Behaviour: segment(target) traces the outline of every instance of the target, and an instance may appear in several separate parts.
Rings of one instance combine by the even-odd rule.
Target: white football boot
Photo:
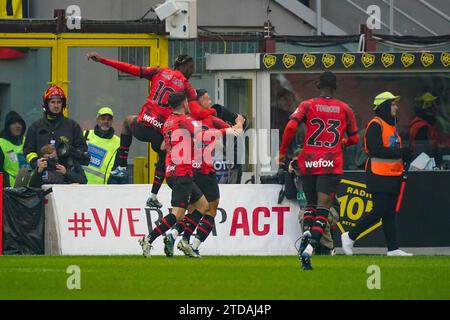
[[[390,251],[387,252],[387,256],[413,256],[413,254],[412,253],[408,253],[402,250],[398,249]]]
[[[348,232],[341,234],[341,236],[342,248],[346,256],[347,255],[351,255],[353,254],[353,250],[354,243],[355,241],[350,239]]]

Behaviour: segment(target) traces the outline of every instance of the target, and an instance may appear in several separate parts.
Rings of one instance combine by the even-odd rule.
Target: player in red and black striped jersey
[[[178,221],[182,220],[189,203],[193,204],[196,209],[203,215],[209,207],[206,199],[193,181],[193,168],[194,164],[193,151],[194,136],[196,133],[195,126],[198,126],[193,119],[188,116],[188,104],[185,94],[181,92],[176,92],[169,95],[168,102],[172,108],[173,112],[166,120],[163,129],[164,136],[167,149],[166,160],[166,170],[167,182],[172,191],[172,211],[162,219],[161,223],[152,230],[148,236],[144,236],[139,242],[142,248],[144,257],[149,256],[153,241],[172,227]],[[165,251],[167,256],[173,255],[173,243],[171,250],[172,254],[168,253],[165,242]]]
[[[170,93],[175,92],[184,92],[190,101],[196,99],[196,92],[188,80],[195,70],[193,59],[187,55],[181,55],[177,57],[173,68],[141,67],[118,61],[105,58],[94,52],[87,55],[88,59],[110,66],[120,71],[136,76],[147,79],[151,82],[150,91],[146,101],[143,105],[139,114],[130,116],[124,120],[120,140],[121,140],[114,171],[110,172],[112,177],[127,177],[127,162],[129,149],[131,145],[133,136],[142,141],[151,143],[152,149],[158,153],[158,161],[156,165],[154,180],[150,197],[147,202],[147,206],[160,208],[162,205],[157,199],[157,194],[165,177],[165,150],[160,149],[163,141],[162,130],[164,122],[172,112],[171,108],[167,104],[167,100]],[[201,111],[207,114],[213,114],[213,111]]]
[[[217,130],[203,133],[201,125],[189,116],[189,108],[185,93],[179,92],[174,92],[169,95],[168,102],[171,107],[172,105],[173,113],[166,120],[163,127],[163,132],[167,151],[166,158],[166,170],[167,182],[172,191],[171,205],[173,211],[164,217],[161,224],[153,229],[148,237],[143,237],[140,241],[145,257],[149,254],[152,242],[160,235],[171,228],[178,221],[182,221],[189,204],[202,215],[208,210],[208,203],[205,197],[194,181],[194,168],[200,167],[201,156],[198,160],[194,151],[194,142],[203,138],[210,140],[212,136],[222,135],[231,129],[227,129]],[[165,247],[164,250],[168,257],[173,256],[173,242],[169,243],[167,236],[164,240]]]
[[[321,237],[328,222],[328,215],[343,172],[343,148],[357,143],[359,139],[357,125],[353,111],[347,104],[332,97],[336,88],[336,77],[332,72],[326,71],[320,77],[318,87],[321,91],[320,97],[301,102],[294,113],[292,114],[283,134],[282,142],[279,153],[279,161],[283,164],[287,148],[290,144],[300,123],[305,123],[306,131],[302,150],[298,158],[298,165],[302,178],[302,184],[307,200],[304,216],[304,232],[299,252],[303,269],[307,270],[312,269],[310,259],[314,249]]]
[[[167,242],[174,242],[178,235],[184,234],[177,247],[186,255],[190,257],[200,257],[198,248],[202,242],[204,242],[214,227],[214,219],[216,215],[220,197],[218,182],[215,175],[214,165],[213,161],[215,148],[216,143],[224,143],[221,136],[208,137],[204,133],[202,143],[196,145],[202,148],[202,160],[199,168],[194,170],[194,182],[200,189],[208,201],[209,205],[209,209],[203,217],[197,210],[190,210],[183,220],[175,225],[170,232],[168,236]],[[246,119],[238,114],[235,121],[236,125],[232,127],[225,121],[215,116],[202,117],[198,110],[202,109],[207,110],[212,108],[212,102],[207,91],[203,89],[197,89],[197,100],[189,102],[192,117],[197,120],[204,130],[209,133],[214,131],[222,133],[224,129],[234,128],[233,136],[242,133],[245,120]],[[190,237],[197,227],[197,233],[192,245],[189,244]],[[197,110],[197,112],[192,112],[193,110]]]

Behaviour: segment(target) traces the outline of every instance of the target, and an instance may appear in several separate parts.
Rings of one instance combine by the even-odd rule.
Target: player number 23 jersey
[[[312,99],[302,102],[290,118],[306,124],[306,131],[303,145],[303,149],[298,159],[299,167],[302,174],[342,174],[343,170],[343,150],[342,141],[345,132],[349,137],[357,132],[357,127],[355,117],[351,108],[343,102],[332,98],[320,97],[322,98]]]

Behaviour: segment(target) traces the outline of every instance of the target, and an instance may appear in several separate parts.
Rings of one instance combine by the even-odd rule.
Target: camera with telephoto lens
[[[90,162],[90,154],[67,144],[68,143],[62,143],[57,147],[57,151],[58,157],[63,163],[69,164],[74,160],[76,160],[79,164],[87,166]]]
[[[287,171],[283,168],[280,168],[276,174],[263,176],[260,177],[260,183],[263,184],[278,184],[283,185],[285,182],[285,175]]]
[[[56,169],[56,165],[58,164],[58,160],[57,159],[53,157],[50,157],[46,159],[47,165],[46,169],[50,171],[55,171]]]

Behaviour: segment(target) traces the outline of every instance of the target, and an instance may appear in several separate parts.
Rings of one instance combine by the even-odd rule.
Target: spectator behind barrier
[[[441,167],[442,163],[442,154],[448,154],[450,145],[450,136],[441,130],[437,124],[439,110],[441,109],[439,103],[439,97],[435,96],[431,92],[426,92],[415,98],[415,118],[410,123],[409,135],[410,143],[410,148],[413,154],[411,155],[415,158],[423,152],[434,158],[438,167]]]
[[[4,128],[0,133],[0,172],[4,174],[4,187],[13,187],[15,183],[15,180],[20,169],[28,167],[23,151],[24,141],[25,140],[24,135],[26,130],[26,126],[25,122],[19,114],[15,111],[11,111],[6,115]]]
[[[37,166],[34,170],[32,177],[29,184],[30,187],[39,188],[45,184],[71,184],[73,183],[86,184],[87,180],[86,176],[80,164],[75,159],[65,156],[61,157],[62,153],[62,148],[57,149],[51,144],[46,144],[41,149],[41,157],[36,162]]]
[[[113,126],[112,128],[114,114],[112,108],[104,106],[97,111],[96,125],[93,130],[87,130],[83,133],[88,145],[88,152],[91,157],[89,165],[84,167],[85,172],[88,180],[88,184],[102,184],[111,183],[110,174],[114,164],[114,158],[120,145],[120,138],[115,134]]]

